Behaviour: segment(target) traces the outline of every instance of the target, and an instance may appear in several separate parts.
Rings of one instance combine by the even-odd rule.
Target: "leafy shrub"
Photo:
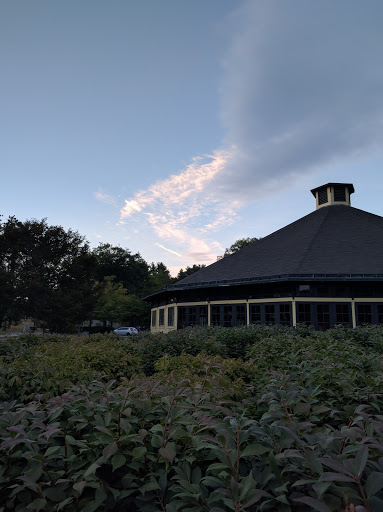
[[[371,403],[338,410],[320,405],[321,392],[303,387],[282,374],[273,373],[261,397],[255,397],[250,387],[241,400],[230,400],[231,387],[217,389],[215,375],[208,377],[209,386],[205,388],[185,378],[176,385],[165,385],[154,378],[128,381],[116,389],[114,381],[78,387],[60,397],[51,398],[46,404],[35,402],[25,406],[16,402],[0,404],[0,506],[4,512],[25,510],[46,511],[170,511],[298,511],[380,511],[383,505],[383,418],[379,415],[381,400],[374,398]]]
[[[32,341],[33,348],[27,345],[30,339],[19,338],[11,346],[15,349],[3,356],[3,362],[0,366],[0,398],[4,400],[33,400],[36,394],[41,395],[40,399],[46,399],[69,390],[74,385],[80,383],[87,383],[95,379],[128,378],[140,373],[141,367],[140,360],[131,346],[113,337],[102,337],[102,343],[100,334],[93,337],[73,337],[45,338],[45,336],[35,336],[39,342]]]
[[[257,369],[253,362],[245,362],[239,359],[230,359],[219,356],[209,356],[204,351],[196,356],[188,354],[182,354],[179,356],[173,356],[165,355],[155,363],[155,369],[157,374],[168,375],[171,373],[175,376],[181,378],[191,378],[194,376],[200,380],[213,374],[226,376],[232,382],[249,382],[255,378],[257,374]]]

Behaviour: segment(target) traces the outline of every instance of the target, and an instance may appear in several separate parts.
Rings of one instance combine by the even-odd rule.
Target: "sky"
[[[329,182],[354,183],[352,206],[383,216],[383,171],[383,3],[379,0],[192,0],[1,0],[0,13],[0,213],[4,219],[12,215],[22,221],[33,218],[80,232],[94,248],[105,242],[139,253],[147,262],[164,262],[175,276],[181,267],[213,263],[237,238],[265,236],[315,210],[315,200],[309,190]]]

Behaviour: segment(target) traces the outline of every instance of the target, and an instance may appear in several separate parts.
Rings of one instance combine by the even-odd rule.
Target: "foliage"
[[[193,328],[167,334],[145,334],[129,339],[98,335],[83,337],[52,335],[29,335],[1,340],[0,346],[2,402],[0,406],[0,510],[7,511],[151,511],[184,512],[190,511],[309,512],[375,512],[383,509],[383,433],[382,396],[383,328],[378,326],[317,332],[300,325],[296,329],[253,326],[235,329]],[[244,354],[243,359],[231,354]],[[142,370],[152,376],[143,377]]]
[[[99,334],[85,337],[48,335],[41,336],[29,335],[7,339],[1,346],[2,363],[0,365],[0,400],[32,400],[36,395],[40,395],[39,399],[44,400],[69,390],[73,385],[81,383],[88,383],[95,379],[127,378],[140,373],[141,369],[140,361],[135,350],[127,340],[122,340],[113,335],[109,336]]]
[[[10,216],[6,222],[0,222],[0,283],[4,284],[1,294],[1,320],[15,321],[25,317],[43,319],[47,327],[59,331],[70,330],[87,315],[92,306],[92,288],[96,262],[82,236],[71,230],[66,231],[60,226],[48,226],[46,221],[29,220],[22,222]]]
[[[95,290],[98,298],[93,315],[100,319],[102,319],[111,323],[116,322],[122,322],[124,318],[129,299],[127,295],[127,290],[123,288],[122,284],[114,282],[114,276],[106,276],[101,283],[97,282],[95,286]]]
[[[224,257],[230,256],[232,254],[240,250],[241,250],[251,244],[259,241],[261,239],[256,237],[252,238],[248,237],[248,238],[239,239],[234,242],[230,247],[225,249],[225,252],[223,256]]]
[[[124,289],[130,294],[143,296],[143,290],[148,286],[149,280],[149,269],[148,265],[139,253],[133,254],[127,249],[109,244],[101,243],[93,252],[97,260],[97,279],[100,283],[105,277],[114,276],[116,282],[121,284]]]
[[[156,264],[151,263],[149,270],[149,286],[145,291],[147,295],[154,293],[174,282],[174,280],[171,276],[169,270],[164,263],[160,262]]]
[[[202,264],[193,264],[193,266],[192,267],[186,266],[185,270],[181,268],[178,273],[176,279],[176,281],[183,279],[188,276],[193,274],[201,269],[206,267],[206,265]]]
[[[233,390],[230,383],[216,387],[216,376],[206,377],[202,384],[185,379],[173,384],[162,384],[160,380],[131,380],[116,388],[113,381],[80,386],[61,396],[50,399],[47,404],[35,402],[26,406],[12,402],[0,405],[1,444],[0,455],[0,505],[3,510],[76,511],[112,510],[173,511],[296,511],[317,510],[322,511],[381,510],[383,502],[383,471],[382,462],[383,422],[377,411],[381,404],[375,400],[352,409],[334,410],[319,404],[320,391],[307,388],[275,373],[260,398],[248,394],[242,401],[232,399]]]

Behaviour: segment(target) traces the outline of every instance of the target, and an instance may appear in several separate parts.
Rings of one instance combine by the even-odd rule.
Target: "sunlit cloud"
[[[124,223],[129,218],[144,226],[149,226],[157,238],[162,241],[170,241],[177,249],[169,249],[158,241],[154,244],[180,258],[181,263],[187,264],[200,263],[210,263],[216,260],[217,251],[222,251],[221,245],[212,238],[212,233],[217,231],[225,225],[232,223],[239,205],[239,201],[222,201],[207,188],[226,165],[231,156],[231,151],[217,151],[212,155],[204,158],[200,157],[193,159],[192,163],[185,170],[171,176],[167,179],[157,182],[146,190],[137,192],[134,197],[126,200],[124,206],[121,210],[120,222]]]

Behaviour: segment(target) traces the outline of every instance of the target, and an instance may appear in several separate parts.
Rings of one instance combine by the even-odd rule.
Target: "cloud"
[[[168,248],[158,243],[154,244],[181,258],[181,263],[210,263],[216,259],[217,251],[222,251],[220,244],[214,240],[209,238],[208,234],[233,221],[238,205],[236,201],[221,200],[212,192],[207,190],[208,186],[222,170],[230,158],[230,152],[221,150],[209,156],[195,158],[191,164],[183,171],[168,178],[157,182],[146,190],[137,192],[134,197],[125,201],[125,205],[121,210],[120,223],[126,223],[126,219],[131,218],[142,224],[149,225],[158,239],[171,241],[177,250]]]
[[[370,0],[368,4],[354,1],[346,3],[332,0],[313,1],[245,0],[227,21],[227,30],[232,36],[222,61],[223,71],[221,83],[221,118],[227,132],[221,146],[208,157],[196,157],[186,169],[139,192],[127,200],[121,211],[120,223],[125,223],[128,218],[150,227],[157,239],[172,244],[173,249],[164,249],[183,258],[182,264],[211,262],[224,250],[212,235],[236,221],[237,214],[242,206],[279,191],[302,176],[334,165],[371,156],[383,148],[383,68],[380,64],[383,33],[381,26],[383,7],[381,0]]]
[[[114,197],[111,195],[106,194],[99,190],[99,191],[94,193],[94,197],[99,201],[109,205],[116,206],[117,206],[117,203]]]
[[[380,149],[383,141],[383,68],[380,64],[383,35],[380,21],[383,15],[383,4],[378,0],[370,0],[368,4],[327,0],[312,2],[301,0],[282,2],[277,0],[259,1],[249,0],[244,3],[231,21],[235,31],[231,46],[223,60],[224,73],[221,90],[221,115],[227,131],[224,143],[235,147],[232,157],[213,184],[218,193],[235,195],[242,201],[250,202],[268,193],[269,188],[275,191],[304,173],[316,172],[326,166],[368,156]]]
[[[155,243],[155,245],[172,254],[175,254],[177,256],[182,257],[182,254],[179,253],[164,246],[158,243]]]

